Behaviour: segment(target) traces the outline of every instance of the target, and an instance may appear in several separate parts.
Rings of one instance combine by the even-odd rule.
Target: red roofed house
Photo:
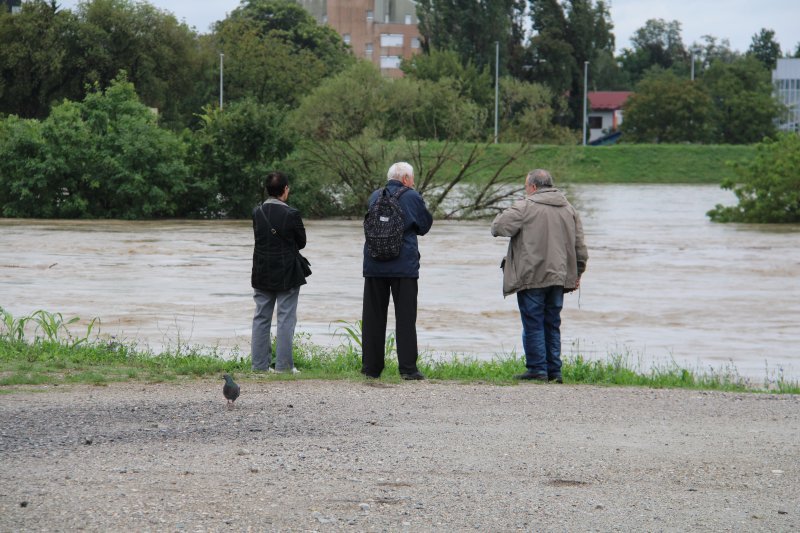
[[[629,91],[598,91],[596,92],[588,92],[588,111],[587,115],[588,127],[590,133],[588,141],[591,142],[601,137],[618,129],[623,120],[623,112],[622,108],[625,102],[628,98],[633,93]]]

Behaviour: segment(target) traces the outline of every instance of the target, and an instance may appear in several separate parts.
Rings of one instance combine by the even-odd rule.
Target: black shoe
[[[380,377],[380,375],[376,375],[368,373],[362,370],[361,373],[363,375],[368,379],[379,379]]]
[[[414,371],[416,372],[405,374],[401,373],[400,375],[403,380],[425,380],[425,376],[418,371]]]
[[[546,374],[533,373],[527,370],[525,373],[514,376],[514,379],[521,380],[529,380],[534,381],[547,382],[548,378]]]
[[[553,374],[548,376],[548,380],[552,383],[563,384],[563,378],[561,374]]]

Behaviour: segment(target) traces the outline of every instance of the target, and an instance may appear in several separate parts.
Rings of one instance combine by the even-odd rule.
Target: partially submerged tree
[[[797,170],[800,166],[800,135],[789,133],[779,135],[776,140],[766,140],[758,145],[756,157],[750,163],[736,165],[737,179],[727,178],[722,185],[723,189],[733,190],[739,203],[735,206],[718,205],[707,214],[713,221],[720,222],[773,223],[800,223],[800,175]]]
[[[0,123],[0,215],[10,217],[86,218],[118,218],[129,219],[185,216],[188,202],[205,199],[187,197],[189,177],[184,146],[175,134],[158,126],[155,115],[138,100],[132,84],[119,77],[105,90],[95,89],[81,102],[66,101],[54,107],[50,116],[42,122],[9,117]]]

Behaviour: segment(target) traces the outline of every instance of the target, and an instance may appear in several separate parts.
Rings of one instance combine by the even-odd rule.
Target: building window
[[[373,54],[373,47],[372,43],[366,43],[365,48],[365,55],[367,58],[371,58]]]
[[[401,61],[401,57],[397,56],[381,56],[380,68],[385,69],[399,69]]]
[[[411,25],[412,23],[412,15],[408,14],[406,14],[404,20],[406,25]]]
[[[420,39],[417,37],[413,37],[411,40],[411,47],[412,49],[416,49],[420,48]]]
[[[342,35],[345,44],[350,45],[351,43],[351,35],[348,33]]]
[[[588,125],[590,129],[602,129],[602,117],[598,116],[591,116],[589,117],[588,118]]]
[[[373,11],[369,10],[366,12],[367,22],[373,22],[374,18],[374,14]]]
[[[401,34],[381,34],[381,47],[402,47],[404,42],[404,36]]]

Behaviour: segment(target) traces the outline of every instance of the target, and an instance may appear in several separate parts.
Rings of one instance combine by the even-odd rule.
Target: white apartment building
[[[776,97],[781,102],[788,108],[788,112],[787,116],[779,121],[778,128],[784,131],[791,131],[800,133],[800,58],[785,58],[778,59],[776,68],[772,73],[772,80]]]

